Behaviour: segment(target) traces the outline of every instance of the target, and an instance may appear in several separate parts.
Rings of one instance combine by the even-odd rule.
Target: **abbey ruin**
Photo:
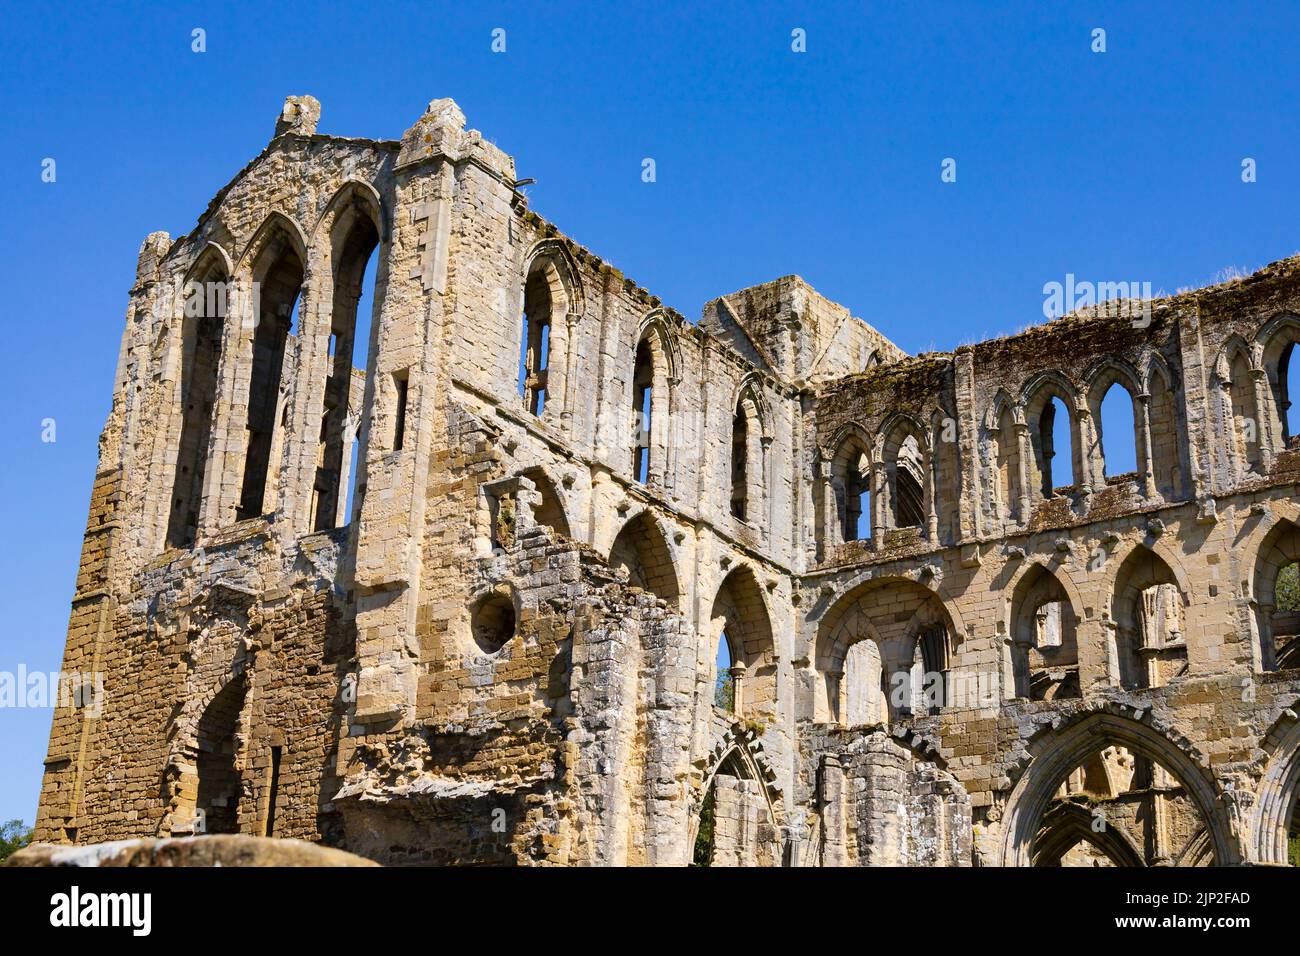
[[[55,710],[35,837],[73,843],[205,832],[304,838],[390,864],[929,866],[1286,864],[1300,789],[1300,626],[1290,569],[1300,555],[1300,437],[1288,429],[1290,358],[1300,335],[1300,259],[1283,260],[1245,279],[1152,301],[1141,315],[1098,308],[950,352],[910,356],[794,275],[715,298],[692,323],[528,208],[512,158],[473,130],[452,100],[434,100],[398,142],[319,135],[316,100],[289,97],[268,147],[215,196],[188,236],[149,235],[141,247],[93,489],[62,669],[103,675],[103,700]],[[1100,403],[1112,392],[1131,402],[1133,432],[1102,435]],[[1130,441],[1137,469],[1117,474],[1105,451]]]

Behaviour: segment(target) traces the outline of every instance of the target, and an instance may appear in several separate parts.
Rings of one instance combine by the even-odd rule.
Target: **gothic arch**
[[[533,512],[534,523],[548,526],[555,534],[567,537],[573,537],[564,495],[561,491],[564,482],[557,482],[545,466],[540,464],[519,470],[519,477],[526,478],[533,482],[541,500]]]
[[[198,693],[187,698],[165,731],[168,757],[162,770],[163,792],[167,802],[167,812],[159,823],[157,833],[162,836],[204,831],[196,826],[197,810],[207,810],[203,805],[206,796],[204,752],[211,752],[215,741],[211,740],[210,712],[228,697],[237,705],[230,730],[233,736],[246,729],[253,684],[253,674],[249,659],[241,654],[220,680],[212,681]],[[237,774],[241,771],[237,753],[232,753],[230,770]],[[217,832],[238,832],[225,824]]]
[[[876,503],[875,512],[889,528],[915,527],[928,530],[928,516],[932,506],[931,451],[928,430],[920,420],[907,413],[895,412],[886,419],[877,433],[873,458],[884,468],[876,487],[885,500]]]
[[[1282,569],[1293,563],[1300,562],[1300,522],[1296,521],[1293,506],[1287,509],[1291,516],[1279,517],[1268,523],[1268,528],[1253,549],[1254,559],[1250,588],[1251,606],[1255,616],[1252,654],[1254,669],[1258,671],[1269,671],[1281,668],[1288,669],[1297,666],[1294,647],[1286,646],[1282,655],[1278,654],[1277,637],[1285,635],[1295,641],[1300,641],[1294,628],[1284,630],[1279,626],[1288,619],[1282,618],[1275,622],[1277,578]]]
[[[278,236],[282,236],[287,240],[302,263],[305,269],[310,260],[309,253],[310,245],[303,229],[293,218],[277,210],[270,213],[247,244],[239,257],[236,272],[245,273],[252,270],[254,281],[260,281],[260,277],[256,273],[258,262],[267,248]]]
[[[671,547],[659,521],[649,510],[643,510],[625,523],[611,544],[607,559],[610,567],[626,569],[630,584],[650,592],[664,600],[675,610],[681,606],[682,594]]]
[[[520,335],[519,356],[520,379],[519,392],[528,411],[546,420],[555,418],[554,408],[567,419],[574,401],[571,378],[576,357],[571,347],[570,336],[575,318],[585,311],[584,296],[577,266],[563,241],[551,237],[537,242],[525,255],[519,280],[521,303],[514,331]]]
[[[554,270],[548,278],[554,294],[562,295],[568,313],[582,316],[586,311],[585,289],[578,266],[565,242],[554,237],[537,241],[523,256],[521,274],[526,278],[540,260],[547,262]]]
[[[764,436],[770,436],[772,427],[772,421],[770,409],[766,400],[761,377],[757,372],[750,372],[744,376],[734,393],[731,405],[733,409],[747,401],[752,403]]]
[[[663,309],[654,309],[643,318],[638,328],[635,340],[637,344],[648,339],[655,341],[666,362],[666,373],[670,386],[680,381],[682,364],[680,350],[675,333]]]
[[[1012,397],[1005,387],[1000,387],[995,395],[986,412],[984,419],[984,427],[991,431],[998,429],[1003,412],[1009,409],[1015,415],[1023,415],[1023,407]]]
[[[912,672],[920,634],[929,625],[942,625],[950,653],[959,648],[965,631],[958,612],[934,589],[905,576],[874,577],[870,575],[851,584],[821,617],[814,645],[814,671],[820,678],[820,685],[814,697],[814,720],[824,723],[838,720],[842,711],[843,675],[849,648],[860,640],[873,640],[879,648],[883,672],[891,682],[899,672]],[[875,591],[891,591],[892,598],[910,601],[911,612],[904,620],[895,612],[883,613],[876,610]],[[895,702],[890,701],[891,713]]]
[[[712,655],[721,635],[725,632],[729,641],[733,668],[743,668],[736,696],[735,712],[743,717],[752,714],[775,715],[777,688],[776,651],[769,607],[753,569],[744,563],[730,571],[718,587],[705,633],[707,654]]]
[[[874,461],[876,442],[870,433],[859,422],[849,420],[845,422],[836,428],[829,440],[819,449],[821,460],[829,464],[834,461],[848,440],[852,438],[857,440]]]
[[[1014,596],[1027,576],[1037,568],[1051,575],[1063,589],[1073,610],[1080,621],[1084,620],[1083,610],[1085,606],[1081,595],[1072,578],[1061,564],[1053,565],[1048,561],[1040,557],[1026,559],[1010,579],[1002,593]],[[1012,618],[1014,597],[1007,601],[1005,609],[1008,633],[1012,626]]]
[[[1083,619],[1083,603],[1073,582],[1058,564],[1055,568],[1042,560],[1027,561],[1007,585],[1006,638],[1009,642],[1009,653],[1003,664],[1010,670],[1004,676],[1015,697],[1039,700],[1081,696],[1078,650],[1078,630]]]
[[[1142,392],[1140,374],[1129,363],[1113,356],[1105,356],[1092,364],[1084,376],[1084,394],[1089,396],[1090,404],[1094,397],[1098,404],[1105,391],[1112,384],[1118,382],[1135,397]]]
[[[1148,539],[1132,547],[1123,560],[1114,562],[1115,570],[1111,577],[1110,630],[1108,645],[1111,684],[1127,688],[1157,687],[1186,672],[1187,664],[1187,637],[1184,614],[1190,603],[1190,582],[1176,557],[1158,540]],[[1171,603],[1167,597],[1170,586],[1177,595]]]
[[[1180,379],[1174,375],[1167,360],[1159,352],[1152,350],[1144,354],[1139,373],[1142,391],[1149,393],[1158,377],[1170,391],[1175,391],[1180,383]]]
[[[1032,375],[1022,386],[1016,405],[1020,408],[1025,409],[1045,393],[1051,396],[1060,398],[1071,412],[1076,411],[1078,392],[1073,383],[1063,374],[1054,370],[1045,370]]]
[[[1263,740],[1263,745],[1269,756],[1256,792],[1249,832],[1248,852],[1253,862],[1284,865],[1288,862],[1288,834],[1300,797],[1300,722],[1295,713],[1297,702],[1293,701],[1291,707],[1279,717]]]
[[[1025,490],[1031,502],[1054,496],[1054,488],[1058,486],[1059,473],[1053,475],[1052,460],[1059,452],[1054,441],[1055,407],[1052,400],[1059,400],[1069,421],[1071,475],[1073,488],[1080,490],[1090,485],[1087,451],[1077,389],[1062,373],[1050,370],[1037,373],[1028,380],[1022,389],[1019,404],[1029,431],[1030,455],[1023,468],[1029,484]]]
[[[1105,709],[1085,712],[1056,729],[1047,728],[1028,742],[1026,759],[1008,799],[1003,816],[1003,839],[999,864],[1009,866],[1032,865],[1035,840],[1053,796],[1071,771],[1091,756],[1102,742],[1116,743],[1163,766],[1185,787],[1209,833],[1216,865],[1232,865],[1241,861],[1228,811],[1216,783],[1196,753],[1152,727],[1149,723]]]
[[[376,256],[374,306],[382,300],[387,276],[384,260],[385,217],[379,195],[370,184],[351,178],[337,190],[318,221],[313,239],[315,260],[309,271],[320,277],[318,301],[328,304],[328,313],[321,309],[306,317],[300,335],[303,342],[313,342],[318,356],[315,375],[325,374],[319,426],[309,428],[307,433],[320,435],[315,467],[310,474],[308,527],[313,531],[328,530],[346,524],[349,489],[356,477],[351,474],[357,423],[363,402],[353,376],[353,357],[357,344],[359,304],[364,294],[363,284],[369,264]]]
[[[1266,375],[1268,410],[1267,422],[1270,447],[1276,452],[1286,449],[1289,439],[1296,437],[1289,434],[1288,411],[1293,402],[1293,396],[1300,395],[1300,383],[1289,381],[1290,360],[1296,346],[1300,344],[1300,319],[1290,313],[1283,313],[1273,317],[1262,325],[1255,338],[1252,351]]]
[[[244,455],[240,477],[240,493],[235,512],[236,520],[254,518],[273,511],[279,494],[281,453],[290,403],[288,394],[293,377],[284,373],[285,360],[290,357],[289,338],[294,331],[293,315],[306,316],[311,311],[302,305],[309,263],[308,250],[301,228],[291,219],[278,211],[270,214],[246,249],[240,265],[240,282],[253,282],[256,323],[250,328],[241,327],[239,365],[247,368],[248,397],[246,423],[241,435]]]
[[[228,280],[234,275],[235,265],[226,249],[215,241],[207,240],[196,256],[193,263],[184,278],[183,286],[193,281],[201,281],[204,276],[218,269]]]
[[[353,207],[360,208],[370,219],[382,245],[389,237],[389,226],[387,212],[380,194],[371,183],[350,176],[340,184],[318,218],[312,230],[311,248],[322,249],[322,243],[335,232],[335,227],[339,219]]]
[[[1188,606],[1193,592],[1191,582],[1181,559],[1175,551],[1162,539],[1149,536],[1132,544],[1122,559],[1117,561],[1118,553],[1106,562],[1106,567],[1114,570],[1107,575],[1106,588],[1113,592],[1119,577],[1119,572],[1123,565],[1139,551],[1145,549],[1162,561],[1169,570],[1180,593],[1184,607]]]
[[[783,818],[782,793],[775,785],[776,776],[762,752],[760,743],[753,748],[749,745],[752,735],[733,726],[727,729],[707,756],[699,773],[692,781],[692,797],[689,820],[687,847],[694,847],[698,836],[702,809],[719,772],[729,770],[742,779],[756,782],[763,798],[769,823],[775,833]]]
[[[1288,312],[1283,312],[1265,321],[1258,330],[1254,338],[1254,354],[1264,357],[1268,355],[1270,349],[1278,348],[1277,342],[1279,338],[1289,335],[1300,341],[1300,317]]]
[[[770,416],[757,375],[752,373],[743,379],[733,398],[732,409],[729,480],[731,513],[738,519],[756,524],[764,523],[767,512],[768,482],[767,477],[767,448],[772,439]]]
[[[821,525],[819,538],[823,545],[823,558],[828,547],[846,541],[870,537],[876,530],[875,511],[877,492],[876,473],[879,462],[874,440],[857,422],[847,422],[838,427],[827,450],[822,451],[824,480],[820,483],[823,499],[818,515]],[[867,534],[861,534],[861,521],[864,509],[871,528]]]
[[[1045,815],[1034,842],[1032,865],[1036,867],[1059,865],[1060,858],[1079,842],[1087,842],[1111,860],[1117,867],[1144,868],[1145,862],[1129,835],[1112,823],[1099,832],[1093,829],[1093,816],[1088,810],[1078,804],[1063,802],[1049,810]]]
[[[229,330],[231,271],[230,259],[220,245],[208,241],[198,255],[182,282],[177,321],[178,343],[174,376],[175,407],[179,409],[180,427],[175,439],[177,451],[168,503],[164,544],[170,548],[189,547],[196,539],[209,465],[210,445],[218,414],[221,368]]]
[[[651,485],[670,486],[674,472],[673,462],[676,451],[674,438],[675,394],[680,378],[681,361],[676,340],[661,310],[653,310],[643,321],[637,334],[629,377],[630,395],[629,411],[638,423],[632,436],[632,480]]]

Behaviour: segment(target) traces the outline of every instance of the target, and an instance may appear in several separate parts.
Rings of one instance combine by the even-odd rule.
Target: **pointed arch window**
[[[186,548],[195,543],[214,414],[227,307],[228,277],[222,264],[211,262],[185,288],[185,314],[182,323],[182,346],[180,395],[182,419],[166,538],[167,548]]]
[[[241,520],[266,514],[268,502],[267,488],[279,423],[286,412],[281,388],[288,341],[294,333],[304,273],[303,261],[287,237],[281,233],[275,237],[263,251],[254,270],[258,299],[257,319],[252,342],[252,364],[247,397],[246,435],[247,439],[241,494],[235,517]]]

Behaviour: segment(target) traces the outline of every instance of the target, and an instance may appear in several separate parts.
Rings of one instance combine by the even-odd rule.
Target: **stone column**
[[[1273,424],[1274,416],[1271,412],[1271,395],[1266,370],[1262,368],[1252,368],[1251,375],[1255,401],[1255,419],[1258,453],[1261,472],[1267,473],[1271,471],[1274,456],[1273,435]]]
[[[738,719],[744,715],[744,680],[747,668],[743,661],[736,661],[730,669],[730,673],[733,684],[733,713]]]
[[[1091,412],[1086,406],[1078,405],[1075,410],[1078,423],[1078,433],[1079,451],[1076,484],[1085,504],[1099,483],[1094,461],[1095,455],[1088,451],[1096,446],[1096,436],[1093,426]],[[1100,483],[1104,485],[1104,478]]]
[[[1020,523],[1028,523],[1030,516],[1029,504],[1030,498],[1028,476],[1028,465],[1032,451],[1032,444],[1029,438],[1029,427],[1024,421],[1018,418],[1014,424],[1018,448],[1018,497],[1019,519]]]
[[[826,559],[831,549],[843,541],[843,522],[839,504],[840,500],[845,498],[846,492],[842,481],[833,476],[824,476],[823,501],[825,538],[822,559]]]
[[[1155,497],[1157,492],[1155,483],[1150,415],[1150,394],[1145,392],[1137,396],[1141,412],[1139,420],[1140,438],[1140,444],[1143,496],[1149,499]]]
[[[822,865],[828,867],[842,867],[848,865],[847,852],[847,781],[839,756],[827,753],[823,758],[821,770],[822,840]]]

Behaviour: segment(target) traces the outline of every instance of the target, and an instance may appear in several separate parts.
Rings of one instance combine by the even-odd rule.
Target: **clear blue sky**
[[[138,245],[151,230],[189,231],[213,195],[267,142],[284,95],[311,93],[323,102],[322,133],[397,138],[433,97],[455,97],[471,124],[515,157],[535,209],[689,317],[711,296],[795,272],[912,352],[947,348],[1042,321],[1043,283],[1065,278],[1150,281],[1155,290],[1205,284],[1226,267],[1252,268],[1300,250],[1298,9],[1292,4],[797,4],[786,7],[724,3],[576,4],[379,3],[358,10],[284,2],[145,5],[72,10],[57,4],[6,5],[0,19],[0,166],[6,186],[0,247],[5,268],[0,494],[9,546],[0,551],[0,583],[7,610],[0,635],[0,671],[58,667],[93,472]],[[33,819],[50,721],[49,711],[0,708],[0,817]],[[41,443],[41,419],[57,419],[57,443]],[[1258,183],[1241,182],[1242,158],[1257,160]],[[57,183],[40,181],[43,158],[57,159]],[[206,29],[207,52],[191,53],[192,28]],[[658,182],[641,182],[642,158],[655,158]],[[790,51],[793,28],[807,30],[807,53]],[[1105,54],[1090,52],[1092,29],[1107,30]],[[506,29],[506,53],[491,53],[491,30]],[[941,183],[940,164],[956,158],[957,182]]]

